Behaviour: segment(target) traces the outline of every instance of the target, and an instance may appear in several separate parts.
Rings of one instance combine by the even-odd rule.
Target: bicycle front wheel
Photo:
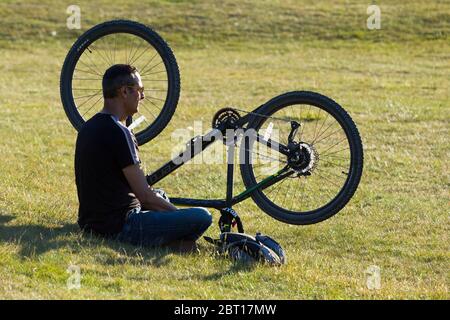
[[[249,139],[241,144],[241,172],[245,186],[249,189],[285,167],[288,173],[285,178],[268,187],[259,187],[252,194],[252,198],[261,209],[274,218],[287,223],[299,225],[316,223],[325,220],[340,211],[349,201],[355,192],[360,181],[363,167],[363,150],[361,140],[356,126],[345,110],[334,101],[317,93],[301,91],[287,93],[274,98],[260,108],[250,121],[248,128],[265,141],[277,142],[285,147],[284,154],[265,143],[261,143],[260,139]],[[293,134],[292,123],[300,124],[297,134]]]
[[[136,22],[124,20],[116,20],[100,24],[85,32],[74,44],[70,50],[63,64],[60,81],[60,90],[62,103],[67,116],[76,130],[80,130],[81,126],[96,113],[102,109],[102,77],[107,68],[115,64],[129,64],[137,68],[141,76],[145,89],[145,100],[140,103],[139,111],[133,125],[137,141],[141,145],[149,141],[161,132],[168,123],[175,111],[178,102],[180,91],[180,78],[178,65],[172,51],[165,41],[151,28]]]

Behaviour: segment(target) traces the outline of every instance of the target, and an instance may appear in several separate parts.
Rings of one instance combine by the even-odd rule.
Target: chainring
[[[216,128],[220,128],[224,130],[229,129],[236,129],[236,125],[237,121],[242,117],[240,115],[235,109],[231,108],[223,108],[219,110],[218,110],[214,116],[212,122],[212,127],[218,129]]]

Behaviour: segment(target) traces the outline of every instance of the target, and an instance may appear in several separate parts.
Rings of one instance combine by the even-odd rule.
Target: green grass
[[[36,2],[3,1],[0,5],[0,155],[0,297],[4,299],[19,298],[93,298],[204,299],[318,299],[449,299],[449,154],[450,84],[449,3],[444,1],[381,2],[382,30],[369,31],[365,28],[367,1],[351,1],[331,3],[311,1],[224,1],[213,6],[209,1],[154,1],[142,6],[142,1],[104,1],[96,2],[78,1],[82,11],[82,31],[66,30],[66,7],[72,2],[47,0]],[[231,105],[250,110],[282,92],[294,90],[312,90],[328,95],[345,107],[358,125],[365,148],[365,166],[363,178],[355,197],[338,215],[324,222],[309,226],[290,226],[270,218],[248,200],[236,206],[249,233],[260,231],[276,238],[287,251],[289,263],[281,268],[236,265],[228,260],[215,256],[206,242],[201,242],[202,253],[198,256],[181,256],[162,250],[136,248],[80,235],[76,223],[78,205],[73,172],[75,132],[66,117],[59,100],[59,74],[65,55],[78,34],[99,22],[118,17],[133,19],[151,25],[171,44],[180,66],[182,81],[182,93],[176,114],[166,129],[153,141],[141,147],[141,156],[147,173],[170,159],[173,144],[181,148],[183,143],[170,141],[173,129],[193,126],[196,120],[203,121],[204,132],[218,108]],[[160,183],[169,195],[218,198],[224,196],[226,173],[223,166],[188,165]],[[381,290],[368,290],[364,272],[371,264],[381,267]],[[66,285],[69,275],[66,271],[71,264],[79,266],[82,274],[81,290],[68,290]],[[217,237],[218,212],[214,211],[214,224],[206,235]],[[241,183],[235,192],[242,191]]]

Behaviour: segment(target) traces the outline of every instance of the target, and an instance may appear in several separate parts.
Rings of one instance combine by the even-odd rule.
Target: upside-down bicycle
[[[363,168],[363,147],[357,127],[346,111],[332,99],[317,93],[304,91],[295,91],[285,93],[271,99],[250,112],[235,108],[225,108],[218,111],[212,122],[212,130],[203,136],[192,138],[187,145],[186,150],[154,172],[147,175],[148,184],[154,185],[216,141],[227,143],[227,190],[225,199],[214,200],[179,198],[169,198],[176,205],[200,206],[214,208],[236,215],[232,206],[250,197],[265,212],[277,220],[296,225],[311,224],[325,220],[340,211],[352,198],[360,181]],[[60,88],[63,107],[73,126],[79,130],[85,121],[100,110],[102,97],[101,80],[104,70],[115,63],[126,63],[138,67],[147,94],[135,119],[127,119],[127,125],[133,130],[140,145],[150,141],[162,131],[171,119],[176,109],[180,91],[180,79],[178,65],[170,47],[157,33],[147,26],[133,21],[116,20],[100,24],[87,31],[74,43],[65,60],[61,73]],[[239,160],[241,173],[246,190],[233,197],[233,176],[235,151],[240,140]]]

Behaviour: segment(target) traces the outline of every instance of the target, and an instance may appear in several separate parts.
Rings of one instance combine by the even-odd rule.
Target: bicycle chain
[[[248,111],[240,109],[233,108],[234,110],[248,114],[256,115],[257,116],[266,118],[270,119],[274,119],[290,123],[292,121],[290,120],[281,118],[270,116],[269,116],[262,114],[251,111]]]

